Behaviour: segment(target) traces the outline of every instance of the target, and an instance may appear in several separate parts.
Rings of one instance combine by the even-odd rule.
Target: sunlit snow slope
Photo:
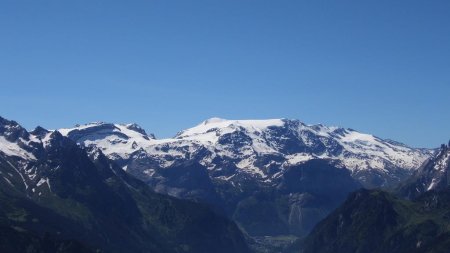
[[[93,123],[59,131],[63,134],[86,146],[95,145],[111,158],[119,162],[125,170],[137,165],[142,175],[152,176],[155,169],[167,167],[182,162],[194,160],[207,167],[218,180],[229,180],[239,174],[244,174],[262,182],[270,183],[282,175],[285,167],[301,163],[315,158],[328,159],[335,165],[349,169],[354,177],[369,187],[394,184],[412,173],[411,170],[417,169],[431,154],[430,150],[412,148],[400,143],[383,139],[347,128],[331,127],[320,125],[307,125],[297,120],[280,119],[260,120],[228,120],[217,118],[211,118],[194,127],[180,132],[174,138],[157,140],[153,135],[147,135],[144,130],[135,124],[126,125],[103,123]]]

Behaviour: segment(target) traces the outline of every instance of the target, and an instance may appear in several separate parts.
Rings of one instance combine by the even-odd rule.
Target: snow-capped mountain
[[[430,179],[432,179],[424,185],[427,191],[440,188],[444,188],[450,185],[450,175],[448,174],[450,169],[450,151],[449,146],[443,145],[439,153],[434,158],[429,160],[427,164],[426,162],[419,170],[422,174],[426,171],[427,173],[434,174]]]
[[[297,120],[280,119],[262,120],[229,120],[211,118],[194,127],[180,132],[171,139],[157,139],[135,124],[115,124],[99,122],[51,131],[39,127],[29,133],[15,122],[4,120],[0,123],[0,155],[7,158],[0,161],[13,164],[13,168],[21,175],[20,180],[10,178],[8,173],[2,176],[13,184],[21,185],[30,197],[35,197],[53,191],[56,187],[51,176],[58,171],[61,157],[51,155],[59,152],[72,144],[63,142],[74,141],[91,153],[93,161],[99,150],[125,171],[150,185],[155,191],[177,197],[209,203],[235,220],[251,235],[268,235],[291,234],[303,236],[320,220],[343,201],[348,193],[364,185],[368,187],[394,185],[413,173],[431,154],[430,150],[411,148],[399,143],[344,128],[305,124]]]
[[[441,190],[446,188],[450,186],[450,142],[449,145],[442,144],[440,149],[437,154],[429,159],[414,173],[412,177],[407,180],[399,189],[400,194],[408,198],[413,199],[418,196],[425,192],[432,190]]]
[[[412,148],[397,142],[383,139],[347,128],[329,127],[322,125],[307,125],[297,120],[280,119],[262,120],[227,120],[213,117],[192,128],[180,132],[174,138],[157,140],[153,135],[148,135],[135,124],[122,125],[118,124],[93,123],[59,131],[82,145],[98,147],[108,156],[122,165],[125,170],[129,170],[140,177],[151,177],[158,168],[165,168],[181,162],[196,161],[208,168],[211,176],[216,179],[227,181],[241,174],[269,184],[277,181],[283,174],[284,168],[314,159],[327,159],[339,167],[344,167],[350,170],[353,177],[368,187],[394,185],[411,174],[417,168],[433,153],[429,150]]]
[[[313,226],[341,203],[348,193],[362,187],[391,186],[397,184],[412,174],[431,154],[430,150],[411,148],[397,142],[386,140],[350,129],[320,125],[308,125],[296,120],[281,119],[259,120],[226,120],[218,118],[211,118],[194,127],[180,132],[171,139],[157,139],[148,134],[135,124],[112,124],[97,122],[58,131],[81,145],[98,148],[126,171],[150,185],[155,191],[181,198],[194,200],[211,204],[231,217],[250,235],[269,235],[292,234],[303,236],[307,234]]]
[[[39,127],[29,133],[16,122],[0,118],[0,233],[2,237],[1,249],[5,249],[5,238],[12,238],[11,246],[1,252],[37,251],[28,245],[38,244],[41,237],[48,246],[50,239],[79,242],[93,249],[85,252],[181,252],[250,252],[241,232],[234,223],[206,206],[158,194],[151,190],[149,186],[131,176],[97,149],[84,147],[55,131],[49,131]],[[126,129],[132,129],[133,133],[141,130],[129,124]],[[47,245],[42,252],[52,252]],[[62,251],[66,252],[65,248],[58,248],[58,252]],[[23,246],[24,250],[17,250],[18,246]]]
[[[7,120],[0,117],[0,164],[4,165],[14,170],[7,173],[2,173],[2,178],[12,185],[20,189],[24,189],[28,195],[35,194],[39,195],[51,189],[48,179],[43,170],[39,171],[38,159],[45,157],[45,147],[49,145],[50,136],[59,134],[46,131],[41,133],[41,128],[37,128],[36,135],[30,133],[16,122]],[[17,180],[18,177],[22,180]]]

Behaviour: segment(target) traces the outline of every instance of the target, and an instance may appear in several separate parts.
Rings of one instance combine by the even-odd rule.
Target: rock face
[[[66,247],[68,252],[96,252],[96,248],[108,252],[249,252],[244,237],[236,225],[225,217],[214,212],[207,206],[155,193],[144,183],[130,176],[99,150],[91,147],[83,147],[56,131],[48,131],[40,127],[29,133],[16,122],[0,118],[0,233],[7,233],[10,239],[25,245],[8,245],[0,244],[0,250],[6,252],[20,250],[22,246],[28,245],[37,252],[55,252]],[[129,125],[130,129],[146,134],[135,126]]]
[[[343,201],[348,193],[362,186],[366,187],[393,186],[411,175],[416,168],[431,155],[432,151],[428,150],[411,148],[397,142],[386,140],[350,129],[317,125],[307,125],[297,120],[278,119],[266,120],[228,120],[212,118],[192,128],[179,132],[173,139],[155,139],[153,135],[148,135],[135,124],[126,125],[102,123],[93,123],[72,128],[58,130],[64,135],[84,146],[98,148],[130,174],[145,182],[158,192],[181,198],[190,199],[211,204],[235,220],[251,235],[274,235],[292,233],[301,236],[306,234],[312,226]]]
[[[427,191],[434,190],[441,190],[446,188],[450,186],[450,149],[448,145],[443,144],[440,149],[438,153],[433,157],[429,159],[415,172],[411,178],[410,178],[399,187],[398,191],[401,196],[411,199],[415,198]]]

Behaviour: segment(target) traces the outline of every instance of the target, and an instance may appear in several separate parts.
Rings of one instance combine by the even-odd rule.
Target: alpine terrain
[[[332,127],[321,125],[308,125],[296,120],[281,119],[261,120],[228,120],[217,118],[211,118],[192,128],[181,131],[171,139],[156,139],[153,134],[148,134],[136,124],[115,124],[99,122],[57,130],[63,135],[85,147],[95,147],[116,163],[125,171],[150,185],[155,191],[177,197],[207,203],[234,220],[244,231],[253,236],[306,235],[314,225],[345,200],[347,194],[362,187],[370,188],[379,187],[394,187],[407,178],[432,154],[432,150],[413,148],[397,142],[383,139],[348,128]]]
[[[300,240],[290,247],[290,252],[315,253],[365,252],[370,253],[408,253],[412,252],[423,253],[441,253],[448,252],[450,245],[450,188],[448,182],[449,161],[450,153],[449,146],[443,144],[438,153],[427,161],[400,187],[395,191],[391,193],[379,190],[361,190],[351,194],[343,204],[315,227],[311,233],[304,240]]]
[[[241,232],[233,222],[215,212],[205,205],[175,198],[153,192],[146,184],[134,178],[125,172],[96,148],[81,146],[56,131],[49,131],[40,127],[29,132],[15,122],[0,117],[0,252],[175,252],[250,252]]]
[[[413,199],[419,196],[423,193],[430,190],[441,190],[447,188],[450,184],[450,151],[449,145],[442,144],[442,145],[438,153],[433,157],[424,162],[422,166],[414,172],[413,176],[406,181],[407,182],[402,183],[398,190],[400,195],[408,198]]]

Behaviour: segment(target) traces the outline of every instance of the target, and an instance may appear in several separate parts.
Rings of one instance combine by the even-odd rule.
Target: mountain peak
[[[107,132],[112,133],[118,133],[118,134],[122,133],[126,135],[133,135],[137,134],[145,137],[146,138],[155,139],[155,136],[152,134],[147,134],[145,130],[142,127],[135,123],[123,124],[116,124],[99,121],[80,125],[79,123],[72,128],[63,128],[58,130],[65,136],[67,136],[70,134],[74,135],[74,134],[82,132],[89,132],[93,133],[96,132],[100,134],[106,134]]]
[[[180,139],[178,138],[197,136],[208,134],[216,131],[225,132],[233,132],[239,129],[246,129],[252,132],[256,131],[260,132],[270,127],[282,127],[286,122],[282,119],[251,120],[229,120],[218,118],[212,118],[207,120],[206,120],[196,126],[182,131],[177,134],[174,138]]]
[[[371,186],[394,184],[401,179],[396,175],[392,176],[388,175],[392,168],[401,168],[405,176],[409,174],[431,155],[429,150],[415,149],[391,141],[387,141],[372,135],[359,132],[352,129],[319,124],[309,125],[294,119],[285,119],[233,120],[214,117],[202,122],[194,127],[181,131],[173,138],[157,140],[150,135],[146,135],[144,130],[136,124],[117,124],[93,123],[70,129],[60,129],[60,133],[85,146],[96,145],[110,158],[128,159],[139,154],[158,166],[166,167],[177,161],[196,159],[206,165],[212,170],[220,170],[223,166],[221,160],[228,159],[241,171],[255,177],[260,177],[268,182],[276,179],[272,172],[288,164],[298,164],[313,158],[332,159],[338,161],[339,165],[352,171],[355,177]],[[139,150],[146,151],[141,154]]]
[[[110,125],[113,123],[109,123],[102,121],[92,121],[94,122],[90,122],[85,124],[76,124],[75,127],[78,128],[82,127],[99,126],[106,125]]]
[[[27,131],[20,125],[15,121],[5,119],[5,118],[0,117],[0,135],[5,137],[8,141],[13,142],[17,141],[18,138],[22,138],[26,140],[29,140],[29,135]]]
[[[421,194],[427,191],[434,190],[441,190],[447,188],[450,184],[450,150],[448,146],[443,143],[439,152],[422,164],[422,165],[414,174],[411,178],[409,182],[400,187],[398,191],[401,195],[411,199],[415,198]]]
[[[135,131],[142,134],[143,135],[147,135],[146,131],[140,126],[136,123],[129,123],[131,124],[126,124],[125,126],[127,129]]]
[[[40,138],[44,138],[50,131],[40,126],[37,126],[35,129],[30,132],[31,134],[39,137]]]
[[[225,119],[217,117],[213,117],[211,118],[210,118],[202,122],[201,125],[206,125],[214,123],[218,123],[227,121],[227,119]]]

